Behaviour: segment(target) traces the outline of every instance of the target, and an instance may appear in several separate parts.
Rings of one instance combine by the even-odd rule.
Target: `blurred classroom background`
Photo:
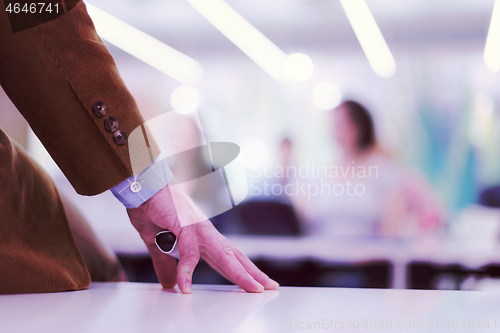
[[[88,9],[124,80],[146,119],[152,122],[168,112],[176,112],[181,125],[169,144],[191,139],[200,142],[232,142],[239,146],[245,163],[249,195],[245,201],[232,210],[212,218],[213,224],[281,285],[479,290],[500,288],[500,196],[494,187],[500,185],[500,78],[495,60],[495,46],[485,48],[495,1],[367,0],[368,15],[363,1],[335,0],[216,1],[180,0],[100,0]],[[109,192],[91,198],[77,195],[3,92],[0,93],[0,127],[27,149],[52,177],[63,195],[81,210],[101,240],[119,256],[130,281],[155,281],[154,271],[140,237],[130,224],[124,208]],[[348,166],[333,114],[343,100],[355,100],[367,107],[373,119],[379,152],[386,162],[377,163],[382,181],[389,176],[383,191],[377,185],[366,192],[374,200],[356,194],[344,205],[347,194],[301,193],[299,183],[310,189],[321,189],[321,179],[313,169]],[[411,220],[411,204],[385,201],[383,195],[404,196],[405,181],[411,177],[422,188],[439,221],[429,228]],[[394,209],[401,209],[394,232],[383,234],[375,227],[372,234],[347,234],[325,231],[340,220],[363,224],[363,212],[370,211],[372,222],[378,223]],[[228,283],[202,262],[195,272],[194,283]],[[307,168],[306,175],[281,176],[279,170]],[[135,34],[130,25],[164,44]],[[189,136],[193,124],[204,137]],[[269,182],[269,196],[264,193],[264,180]],[[285,185],[291,185],[291,195],[284,194]],[[371,187],[370,178],[357,181]],[[332,184],[343,181],[326,176]],[[365,159],[350,166],[364,165]]]

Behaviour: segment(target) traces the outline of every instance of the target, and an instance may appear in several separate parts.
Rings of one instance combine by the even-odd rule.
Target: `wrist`
[[[171,186],[167,185],[139,207],[150,219],[158,225],[173,232],[177,236],[178,236],[182,228],[189,225],[208,220],[208,218],[201,211],[189,196],[177,185]]]
[[[140,210],[152,221],[161,228],[171,231],[177,236],[179,235],[181,228],[177,213],[173,199],[171,189],[169,185],[166,185],[150,198],[135,209]]]

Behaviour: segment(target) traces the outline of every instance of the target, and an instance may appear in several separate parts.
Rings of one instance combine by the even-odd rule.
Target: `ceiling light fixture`
[[[495,73],[500,70],[500,5],[498,0],[496,0],[494,4],[493,10],[488,33],[484,53],[484,61],[486,66],[491,72]]]
[[[100,37],[124,51],[184,84],[195,84],[201,81],[203,74],[203,68],[199,62],[180,52],[145,33],[111,15],[87,2],[85,2],[90,16]]]
[[[396,71],[396,63],[386,42],[365,0],[340,0],[343,8],[369,62],[376,74],[383,78],[389,78],[393,76]]]
[[[264,70],[275,79],[281,82],[286,81],[283,67],[287,56],[283,51],[272,42],[223,0],[186,0],[190,4],[216,28]]]

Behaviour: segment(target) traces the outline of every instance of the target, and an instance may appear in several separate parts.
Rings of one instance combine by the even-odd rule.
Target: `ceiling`
[[[464,47],[483,47],[492,11],[494,0],[366,0],[387,41],[392,49],[405,48],[420,48],[456,45]],[[287,53],[296,52],[306,49],[342,50],[360,47],[338,0],[227,0],[225,1]],[[197,55],[211,53],[238,51],[230,42],[184,0],[100,0],[94,4],[111,14],[188,54]]]

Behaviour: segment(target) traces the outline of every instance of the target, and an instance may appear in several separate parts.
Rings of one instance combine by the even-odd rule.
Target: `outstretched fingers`
[[[207,254],[213,262],[216,262],[218,266],[225,274],[224,274],[227,278],[235,283],[248,292],[262,292],[264,289],[263,285],[256,281],[246,270],[237,258],[231,245],[227,242],[221,242],[216,246],[210,248]]]
[[[217,263],[212,260],[207,256],[203,256],[204,260],[213,268],[225,278],[229,281],[233,283],[235,283],[235,282],[231,280],[231,279]]]
[[[234,252],[236,257],[239,261],[245,270],[257,281],[267,290],[274,290],[278,289],[279,285],[278,283],[270,278],[255,265],[244,253],[237,249],[235,249]]]

